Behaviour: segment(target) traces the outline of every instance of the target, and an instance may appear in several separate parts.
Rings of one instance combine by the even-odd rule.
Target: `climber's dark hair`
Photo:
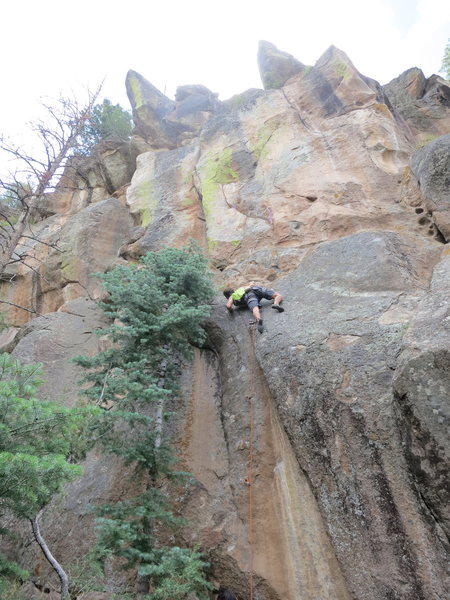
[[[223,295],[228,299],[233,294],[234,290],[231,288],[225,288],[223,291]]]
[[[218,593],[217,600],[237,600],[236,596],[230,589],[226,588],[220,588]]]

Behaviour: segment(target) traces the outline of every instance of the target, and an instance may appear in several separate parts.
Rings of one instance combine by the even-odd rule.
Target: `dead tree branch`
[[[47,193],[54,191],[68,161],[76,152],[79,142],[79,138],[85,127],[100,92],[100,88],[94,93],[90,93],[87,104],[81,107],[73,100],[61,98],[56,105],[44,105],[49,117],[49,122],[40,121],[32,124],[31,128],[37,135],[42,150],[39,157],[32,156],[18,147],[0,139],[0,149],[13,156],[20,165],[7,181],[0,180],[0,195],[15,211],[15,222],[9,214],[3,221],[0,233],[0,277],[10,263],[20,239],[31,224],[31,217],[40,199]],[[30,235],[31,238],[40,243],[39,236]],[[0,206],[0,215],[3,217],[6,210]],[[5,232],[5,222],[8,226]]]

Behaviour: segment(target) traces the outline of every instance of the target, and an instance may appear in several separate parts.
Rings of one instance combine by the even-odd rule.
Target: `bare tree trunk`
[[[163,417],[164,411],[164,396],[161,396],[157,403],[157,407],[155,421],[155,426],[157,434],[155,441],[155,447],[157,450],[160,448],[162,439]],[[160,369],[160,378],[158,382],[158,387],[163,388],[165,383],[165,379],[167,368],[167,360],[161,360]]]
[[[39,519],[42,513],[42,509],[35,517],[30,519],[30,521],[34,535],[36,541],[40,547],[45,557],[57,574],[60,580],[61,590],[61,600],[70,600],[69,591],[69,582],[67,574],[51,553],[40,531],[39,523]]]
[[[158,451],[160,448],[162,441],[163,418],[164,412],[164,396],[161,397],[156,404],[156,410],[155,423],[156,435],[154,443],[154,447]],[[143,598],[150,590],[149,576],[138,576],[138,598]],[[159,389],[164,387],[167,369],[167,360],[163,359],[160,364],[158,385]]]

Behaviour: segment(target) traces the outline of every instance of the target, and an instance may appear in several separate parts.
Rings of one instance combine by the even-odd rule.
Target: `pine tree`
[[[80,149],[83,154],[90,154],[96,144],[110,136],[113,136],[121,140],[125,141],[129,140],[132,130],[132,121],[130,113],[122,108],[119,104],[113,105],[109,99],[104,99],[101,104],[96,104],[93,109],[89,119],[85,126],[81,135],[81,140]]]
[[[7,510],[20,518],[29,519],[37,542],[60,578],[62,598],[68,598],[68,584],[66,574],[49,550],[39,529],[39,516],[51,497],[61,489],[62,485],[81,474],[81,467],[72,463],[76,458],[80,458],[90,445],[89,436],[84,435],[85,430],[91,428],[96,421],[98,410],[92,407],[79,408],[67,408],[48,401],[37,399],[35,395],[40,384],[42,372],[39,365],[23,365],[6,353],[0,356],[0,514]],[[21,572],[0,556],[0,578],[16,576]],[[9,533],[4,530],[3,535]]]
[[[200,595],[210,588],[202,572],[206,565],[197,550],[162,546],[158,531],[176,529],[184,523],[173,514],[169,498],[156,488],[155,483],[185,475],[174,471],[172,451],[163,434],[163,421],[168,418],[164,408],[166,399],[176,397],[181,358],[191,358],[193,345],[202,345],[206,336],[203,324],[209,313],[214,293],[206,262],[195,243],[181,249],[170,248],[146,254],[137,265],[120,265],[110,272],[100,276],[109,297],[100,305],[113,323],[99,334],[109,336],[110,347],[93,357],[77,357],[76,362],[88,370],[83,382],[89,384],[85,393],[92,401],[105,409],[102,442],[106,450],[121,456],[127,464],[132,464],[152,482],[142,494],[111,506],[100,507],[97,512],[99,538],[97,556],[101,559],[111,556],[121,557],[125,568],[135,568],[140,575],[150,579],[152,591],[148,599],[183,598],[190,590]]]
[[[444,54],[441,67],[441,71],[444,75],[446,78],[450,80],[450,40],[448,40],[446,47],[444,51]]]

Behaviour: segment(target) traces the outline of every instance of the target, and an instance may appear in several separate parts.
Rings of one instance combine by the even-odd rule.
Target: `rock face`
[[[438,136],[447,133],[449,128],[450,88],[449,82],[436,75],[426,79],[422,71],[416,67],[406,71],[383,87],[385,92],[396,109],[407,121],[415,133],[420,145],[427,143]]]
[[[423,197],[428,210],[432,216],[434,222],[445,239],[448,242],[450,238],[450,223],[449,218],[450,196],[450,135],[445,135],[418,150],[412,155],[411,162],[411,169],[418,182]]]
[[[358,72],[343,52],[331,46],[311,69],[266,42],[260,46],[259,61],[265,90],[249,90],[222,103],[203,85],[182,86],[172,101],[136,72],[128,72],[127,85],[137,132],[130,144],[107,147],[83,164],[86,175],[74,193],[65,191],[45,199],[37,227],[48,245],[43,248],[24,241],[36,269],[12,271],[1,285],[10,303],[30,305],[45,315],[34,319],[12,307],[7,313],[9,329],[0,342],[24,360],[43,360],[48,375],[47,396],[73,403],[77,374],[68,357],[83,351],[95,352],[98,342],[90,332],[103,321],[89,299],[102,297],[102,289],[90,275],[167,245],[180,246],[193,237],[208,254],[218,289],[256,280],[283,293],[285,312],[280,314],[263,304],[264,334],[248,326],[248,310],[228,314],[218,295],[208,327],[208,343],[184,369],[181,399],[175,400],[168,430],[179,450],[181,466],[194,474],[195,484],[173,498],[189,523],[181,533],[187,544],[199,543],[211,562],[211,578],[249,598],[251,571],[256,600],[441,600],[450,586],[445,574],[449,534],[448,455],[450,318],[448,308],[450,264],[446,243],[450,236],[448,163],[450,124],[446,82],[435,75],[427,80],[417,68],[408,71],[385,87]],[[87,504],[122,498],[135,492],[121,464],[107,464],[94,454],[87,460],[85,476],[71,485],[62,506],[48,508],[45,524],[54,548],[68,563],[85,554],[94,537]],[[24,562],[41,566],[24,533],[10,554]],[[108,595],[123,593],[123,579],[111,572]],[[49,577],[43,568],[38,583]]]
[[[278,50],[276,46],[266,41],[260,41],[258,52],[258,65],[262,82],[265,89],[276,89],[281,87],[292,77],[302,72],[306,67],[293,56],[285,52]]]
[[[150,147],[155,149],[164,148],[172,149],[198,134],[203,124],[219,106],[216,95],[202,85],[191,85],[179,87],[176,94],[175,102],[173,102],[135,71],[129,71],[126,80],[126,89],[132,108],[137,133],[146,140]]]

